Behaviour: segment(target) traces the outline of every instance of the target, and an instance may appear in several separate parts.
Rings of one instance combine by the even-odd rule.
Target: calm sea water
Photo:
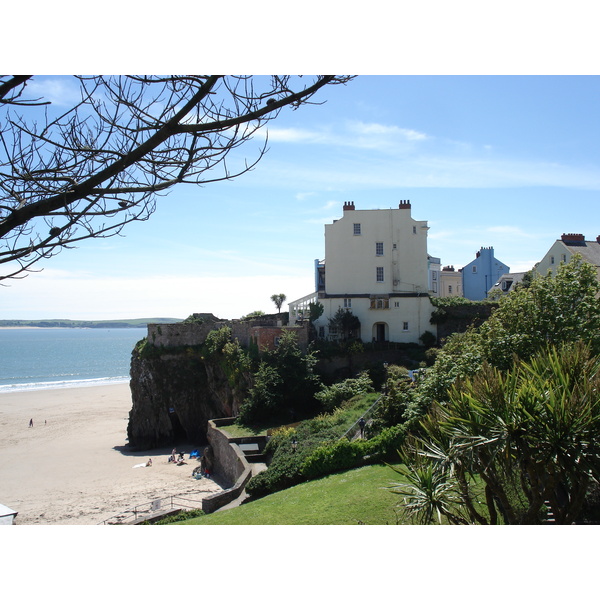
[[[41,329],[0,329],[0,393],[41,389],[96,385],[128,382],[131,354],[136,342],[145,337],[147,332],[145,328],[123,329],[72,329],[45,328]]]

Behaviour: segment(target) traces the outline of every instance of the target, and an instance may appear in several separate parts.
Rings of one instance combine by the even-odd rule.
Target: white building
[[[429,299],[430,273],[427,249],[427,221],[415,221],[411,215],[411,203],[403,199],[397,209],[356,210],[353,202],[344,203],[342,218],[325,226],[325,261],[316,261],[316,291],[290,304],[290,323],[308,318],[308,304],[318,300],[324,307],[324,313],[314,324],[320,337],[335,339],[340,333],[330,329],[330,321],[341,308],[350,312],[360,320],[360,338],[363,342],[382,341],[419,343],[419,338],[427,331],[436,334],[435,326],[429,322],[433,308]]]

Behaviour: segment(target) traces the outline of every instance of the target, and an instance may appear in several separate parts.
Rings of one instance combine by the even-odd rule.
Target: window
[[[376,256],[383,256],[384,254],[384,243],[382,242],[376,242]]]
[[[403,322],[403,331],[409,331],[409,322]]]
[[[325,327],[323,326],[319,326],[319,338],[324,338],[325,336]]]
[[[275,347],[278,347],[280,344],[280,337],[274,337],[274,343]]]
[[[550,264],[553,264],[551,265],[555,264],[555,261],[554,256],[551,256],[550,259]]]
[[[394,304],[395,308],[399,308],[400,304],[400,302],[399,301],[395,301]]]
[[[352,305],[352,300],[349,298],[345,298],[344,301],[344,308],[350,309]]]
[[[450,286],[449,284],[448,289],[448,293],[450,293],[451,294],[453,289],[451,284]]]
[[[432,285],[432,291],[435,293],[437,293],[438,289],[437,286],[437,282],[434,281]]]
[[[354,235],[361,235],[361,224],[359,223],[354,223],[353,225],[353,229]]]
[[[376,281],[379,282],[384,282],[384,268],[382,267],[376,267]]]
[[[478,266],[474,265],[472,267],[472,272],[473,274],[477,273],[477,267]]]
[[[435,281],[437,280],[437,275],[438,275],[436,271],[432,271],[432,280]]]
[[[567,262],[567,258],[566,254],[562,254],[561,256],[561,260],[564,264],[565,263]]]
[[[416,226],[413,226],[413,234],[416,234],[417,233],[417,229]]]

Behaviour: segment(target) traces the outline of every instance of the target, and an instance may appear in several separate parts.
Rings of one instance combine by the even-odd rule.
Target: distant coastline
[[[160,324],[178,323],[183,319],[167,318],[147,318],[144,319],[104,320],[91,320],[87,321],[83,320],[58,319],[22,320],[13,319],[9,320],[0,320],[0,329],[35,329],[58,328],[102,328],[106,329],[111,328],[145,328],[149,323]]]

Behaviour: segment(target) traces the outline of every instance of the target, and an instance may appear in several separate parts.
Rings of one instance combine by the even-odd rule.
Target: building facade
[[[482,247],[476,254],[476,258],[462,269],[462,274],[463,296],[468,299],[474,301],[484,300],[487,296],[488,291],[499,280],[502,275],[510,272],[510,268],[499,260],[495,258],[493,247]]]
[[[356,210],[353,202],[344,203],[342,218],[325,226],[325,261],[315,261],[316,292],[290,304],[290,323],[306,319],[309,302],[319,301],[324,307],[323,313],[314,323],[319,336],[328,339],[339,339],[341,332],[331,325],[330,319],[334,318],[339,310],[350,312],[359,320],[360,326],[355,335],[364,342],[383,341],[419,343],[419,339],[427,330],[435,334],[435,326],[429,323],[432,310],[429,294],[431,280],[427,248],[427,222],[413,220],[410,201],[401,201],[397,209]]]
[[[583,260],[591,264],[596,267],[599,281],[600,281],[600,235],[594,240],[585,240],[584,234],[570,234],[562,234],[561,239],[555,241],[551,248],[540,262],[536,265],[535,270],[539,274],[544,275],[551,271],[554,275],[560,263],[567,264],[575,254],[581,254]]]
[[[439,296],[443,298],[452,297],[463,297],[462,280],[462,272],[455,270],[454,266],[444,266],[440,273],[440,292]]]

